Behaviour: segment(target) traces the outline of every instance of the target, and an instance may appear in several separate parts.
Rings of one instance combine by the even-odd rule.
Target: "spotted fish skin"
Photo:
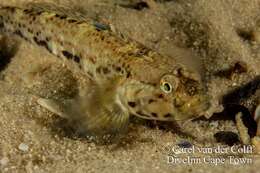
[[[186,120],[203,115],[209,106],[209,99],[207,95],[202,81],[198,78],[196,73],[190,71],[174,60],[174,56],[170,57],[163,56],[156,52],[151,50],[136,42],[124,40],[107,29],[90,20],[79,18],[55,11],[42,9],[40,10],[30,7],[19,8],[17,7],[0,7],[0,27],[3,32],[10,33],[18,35],[28,41],[45,48],[51,53],[55,55],[69,64],[73,64],[88,77],[99,83],[105,80],[113,79],[116,76],[120,76],[125,79],[121,84],[117,98],[124,110],[126,109],[129,113],[142,118],[166,121],[179,120]]]

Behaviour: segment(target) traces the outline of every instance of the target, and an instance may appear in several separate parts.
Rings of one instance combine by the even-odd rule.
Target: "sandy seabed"
[[[75,82],[69,70],[63,67],[59,61],[45,50],[19,39],[19,48],[7,66],[0,73],[0,172],[141,172],[232,172],[258,172],[260,168],[260,158],[249,148],[236,149],[242,142],[236,141],[238,133],[230,112],[216,115],[209,120],[201,119],[178,124],[134,121],[130,126],[125,138],[116,144],[98,145],[83,138],[79,138],[63,128],[61,119],[43,108],[36,103],[36,95],[47,97],[70,97],[76,90]],[[260,95],[258,90],[248,94],[246,98],[239,98],[232,94],[239,87],[243,93],[244,86],[249,83],[256,83],[260,72],[260,37],[255,34],[260,27],[260,0],[149,0],[143,1],[131,0],[60,0],[56,1],[34,0],[0,0],[0,5],[21,5],[27,2],[53,2],[57,4],[68,5],[87,16],[112,25],[118,33],[131,38],[161,53],[175,58],[195,70],[203,70],[202,74],[208,87],[208,91],[212,98],[212,113],[220,112],[219,104],[225,104],[231,101],[246,108],[251,112],[259,102]],[[47,73],[43,73],[36,85],[30,86],[24,81],[23,77],[32,67],[46,63],[51,65]],[[192,59],[181,59],[181,55],[175,56],[175,50],[180,48],[191,54]],[[224,131],[228,138],[220,142],[216,136]],[[177,148],[176,143],[184,146],[195,145],[188,149]],[[235,145],[231,146],[224,144],[233,140]],[[11,40],[9,45],[13,45]]]

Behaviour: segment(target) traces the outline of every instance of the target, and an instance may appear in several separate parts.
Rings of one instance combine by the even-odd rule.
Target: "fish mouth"
[[[210,101],[209,96],[199,96],[191,99],[180,106],[174,106],[174,113],[175,111],[178,116],[175,116],[175,120],[186,120],[193,119],[197,118],[206,114],[206,112],[210,107]]]

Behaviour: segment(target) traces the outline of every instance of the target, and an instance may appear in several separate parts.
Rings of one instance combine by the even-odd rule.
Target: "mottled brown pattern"
[[[0,11],[0,15],[3,19],[3,22],[8,32],[15,33],[32,42],[34,42],[38,45],[44,47],[58,57],[65,57],[68,63],[76,63],[79,69],[83,70],[87,74],[93,74],[94,81],[101,81],[105,79],[110,79],[116,76],[120,76],[127,79],[122,86],[127,88],[125,92],[126,96],[123,104],[129,109],[130,113],[141,117],[146,114],[145,118],[162,120],[187,119],[203,114],[209,106],[207,97],[205,93],[204,87],[199,78],[196,77],[196,74],[185,68],[173,59],[155,52],[134,41],[120,38],[108,29],[105,28],[101,29],[102,25],[88,19],[85,21],[66,14],[54,11],[50,9],[37,9],[37,5],[24,9],[12,7],[3,7]],[[165,93],[162,89],[162,81],[166,82],[173,82],[174,87],[171,93]],[[165,99],[152,102],[145,100],[157,100],[157,94],[164,95]],[[134,102],[138,105],[134,109],[126,103],[129,102]],[[164,75],[170,76],[169,81],[168,77],[164,79]],[[22,22],[26,27],[20,27]],[[167,84],[169,89],[171,89],[171,84]],[[175,105],[177,99],[179,105]],[[180,81],[175,84],[175,80]],[[133,84],[134,88],[131,88]]]

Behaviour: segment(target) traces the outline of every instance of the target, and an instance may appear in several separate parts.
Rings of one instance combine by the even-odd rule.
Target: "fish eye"
[[[165,75],[161,78],[160,83],[160,88],[163,92],[168,94],[174,91],[178,88],[179,82],[180,84],[179,79],[175,76],[170,74],[166,74],[168,75]]]
[[[166,93],[171,93],[172,91],[172,85],[170,83],[166,82],[162,82],[161,87],[162,90]]]

